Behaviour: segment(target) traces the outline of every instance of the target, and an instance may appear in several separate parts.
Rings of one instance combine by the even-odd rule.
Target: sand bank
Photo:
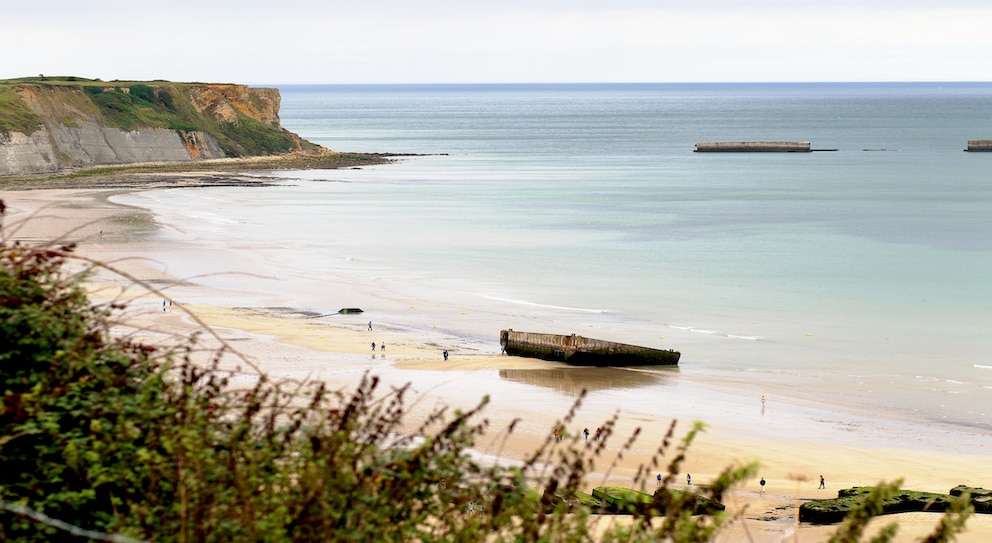
[[[565,428],[574,437],[585,428],[592,430],[617,414],[617,446],[639,426],[643,435],[619,461],[612,450],[596,462],[596,469],[587,482],[589,488],[603,484],[629,485],[638,466],[649,459],[674,418],[683,434],[696,419],[710,424],[694,445],[685,467],[697,485],[704,484],[731,463],[759,461],[767,490],[762,494],[755,479],[733,493],[727,506],[744,514],[745,522],[730,527],[720,541],[792,541],[797,529],[794,520],[796,500],[835,497],[837,489],[903,477],[907,488],[944,493],[957,484],[989,487],[979,467],[989,461],[989,454],[959,454],[954,451],[955,436],[948,436],[948,450],[914,444],[913,434],[930,430],[901,421],[880,420],[868,411],[857,417],[768,399],[764,405],[753,391],[736,392],[725,384],[692,383],[676,372],[647,373],[616,369],[577,371],[557,363],[482,353],[463,347],[463,340],[443,332],[411,328],[404,322],[371,322],[366,315],[314,315],[283,307],[268,307],[256,299],[240,299],[229,304],[186,303],[199,287],[195,282],[168,276],[166,264],[153,258],[131,259],[133,255],[155,255],[154,220],[148,212],[107,203],[109,195],[132,187],[11,192],[2,195],[8,206],[5,237],[27,241],[54,239],[79,242],[79,253],[109,262],[160,290],[160,294],[136,298],[131,309],[145,325],[148,342],[166,334],[187,333],[198,326],[186,311],[192,312],[263,371],[276,378],[322,380],[339,389],[351,388],[367,372],[380,376],[387,387],[411,383],[417,399],[411,410],[413,418],[437,406],[472,407],[486,393],[492,401],[484,412],[493,430],[478,443],[478,452],[513,461],[536,449],[584,389],[590,391],[575,420]],[[912,541],[932,528],[938,517],[927,513],[882,517],[875,525],[897,521],[902,527],[898,541]],[[665,396],[650,406],[630,406],[623,402],[625,388],[662,383]],[[984,541],[992,529],[992,518],[974,517],[964,541]],[[832,527],[799,526],[799,541],[823,541]],[[98,275],[97,297],[122,280]],[[521,420],[508,440],[504,430],[515,418]],[[820,474],[826,477],[827,489],[817,489]],[[175,303],[163,307],[163,298]]]

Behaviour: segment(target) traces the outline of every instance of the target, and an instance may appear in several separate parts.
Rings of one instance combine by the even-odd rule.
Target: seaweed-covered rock
[[[863,502],[874,487],[856,487],[839,491],[837,499],[823,500],[815,500],[804,503],[800,506],[799,515],[800,521],[818,524],[826,524],[837,523],[843,520],[847,513]],[[882,501],[882,514],[889,514],[909,512],[943,512],[949,507],[951,495],[925,492],[911,491],[904,490],[899,492],[889,499]]]
[[[641,492],[621,487],[598,487],[593,489],[592,493],[592,497],[598,499],[605,505],[605,509],[613,513],[624,514],[633,514],[641,512],[646,508],[652,505],[654,499],[651,495]]]
[[[846,489],[842,489],[838,491],[838,498],[846,498],[858,496],[865,496],[869,494],[873,491],[875,487],[854,487]]]
[[[956,497],[965,494],[970,494],[972,504],[976,513],[983,513],[988,514],[992,513],[992,490],[975,487],[969,487],[964,485],[960,485],[950,489],[950,495]]]
[[[666,508],[673,504],[683,510],[687,510],[693,515],[705,514],[710,515],[726,510],[725,505],[715,500],[695,493],[662,488],[655,491],[654,496],[655,500]]]
[[[588,494],[578,491],[566,493],[562,492],[557,492],[551,493],[546,491],[541,502],[548,505],[548,513],[560,506],[563,505],[570,511],[577,507],[585,507],[591,512],[597,514],[605,514],[616,513],[609,510],[603,501]]]
[[[689,511],[691,515],[704,514],[714,514],[726,509],[725,505],[709,498],[693,493],[661,488],[652,495],[621,487],[598,487],[593,490],[592,498],[602,502],[604,511],[614,514],[639,514],[651,516],[662,516],[669,508],[674,506],[681,510]]]

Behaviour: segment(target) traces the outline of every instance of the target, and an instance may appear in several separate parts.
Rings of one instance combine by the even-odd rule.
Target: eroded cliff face
[[[239,112],[245,115],[265,124],[278,125],[279,121],[278,115],[281,99],[278,89],[268,88],[251,88],[243,85],[223,84],[193,86],[189,87],[190,102],[198,112],[208,112],[219,120],[231,123],[237,122]]]
[[[297,136],[279,128],[279,90],[224,84],[164,86],[143,85],[146,95],[153,88],[155,100],[161,100],[177,111],[176,103],[187,102],[199,117],[182,120],[186,128],[204,126],[199,130],[180,130],[163,127],[140,127],[125,129],[115,126],[107,113],[91,96],[105,92],[103,88],[86,91],[81,87],[25,85],[15,89],[21,99],[42,122],[31,134],[13,131],[0,134],[0,177],[51,173],[94,166],[149,162],[187,162],[229,156],[223,148],[233,149],[240,156],[299,150],[304,142]],[[263,149],[252,149],[251,140],[238,139],[238,127],[246,123],[246,118],[267,126],[262,128],[276,133],[283,148],[271,150],[271,142]],[[108,86],[109,92],[129,94],[131,89],[125,86]]]

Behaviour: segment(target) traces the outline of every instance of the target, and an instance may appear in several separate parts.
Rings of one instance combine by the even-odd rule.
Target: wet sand
[[[468,409],[488,393],[491,402],[484,411],[492,430],[477,443],[478,452],[510,463],[535,450],[574,403],[580,390],[590,391],[567,430],[574,437],[618,415],[616,448],[638,427],[643,431],[633,448],[616,461],[614,446],[597,463],[586,484],[589,488],[603,484],[629,486],[638,466],[649,460],[673,420],[677,420],[680,437],[698,419],[709,425],[696,441],[684,467],[697,485],[706,483],[731,463],[759,461],[768,486],[761,495],[756,478],[733,493],[727,505],[745,517],[720,536],[720,541],[795,541],[797,500],[834,497],[839,489],[903,477],[904,488],[945,493],[955,485],[989,486],[980,467],[990,459],[987,437],[947,434],[947,448],[936,447],[946,429],[921,427],[906,421],[880,419],[871,411],[854,416],[821,406],[786,404],[771,396],[762,404],[759,390],[735,390],[733,383],[699,383],[673,371],[593,370],[570,368],[561,364],[481,352],[471,342],[439,330],[416,329],[403,322],[374,322],[370,332],[366,315],[312,315],[287,307],[266,307],[262,296],[217,304],[185,304],[186,295],[201,289],[196,282],[169,276],[167,263],[154,258],[132,259],[134,255],[169,254],[156,251],[152,235],[157,226],[146,211],[110,204],[105,198],[132,186],[91,189],[18,191],[2,195],[9,208],[5,223],[5,239],[79,241],[79,253],[113,264],[162,292],[134,299],[130,311],[144,326],[142,340],[154,341],[173,333],[187,333],[197,326],[188,310],[263,371],[276,378],[321,380],[347,391],[367,372],[381,377],[385,388],[410,383],[416,398],[410,408],[411,422],[440,405]],[[897,541],[912,541],[926,533],[939,519],[935,514],[907,514],[882,517],[873,526],[897,522],[902,526]],[[647,406],[624,403],[625,389],[654,386],[660,397]],[[970,531],[958,541],[984,541],[992,529],[992,519],[978,515],[969,521]],[[94,277],[94,297],[113,295],[123,280],[101,274]],[[823,541],[834,528],[803,525],[798,528],[799,541]],[[819,474],[826,476],[827,490],[817,489]],[[508,439],[505,430],[515,418],[520,420]],[[174,300],[175,305],[162,307],[163,296]],[[449,361],[442,358],[443,349],[450,352]]]

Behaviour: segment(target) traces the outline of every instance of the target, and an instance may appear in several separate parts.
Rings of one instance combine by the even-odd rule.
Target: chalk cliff
[[[223,157],[273,155],[296,151],[312,152],[327,151],[279,127],[280,95],[278,89],[249,87],[244,85],[155,82],[104,82],[74,78],[33,78],[0,82],[0,177],[52,173],[96,166],[148,162],[186,162]]]

